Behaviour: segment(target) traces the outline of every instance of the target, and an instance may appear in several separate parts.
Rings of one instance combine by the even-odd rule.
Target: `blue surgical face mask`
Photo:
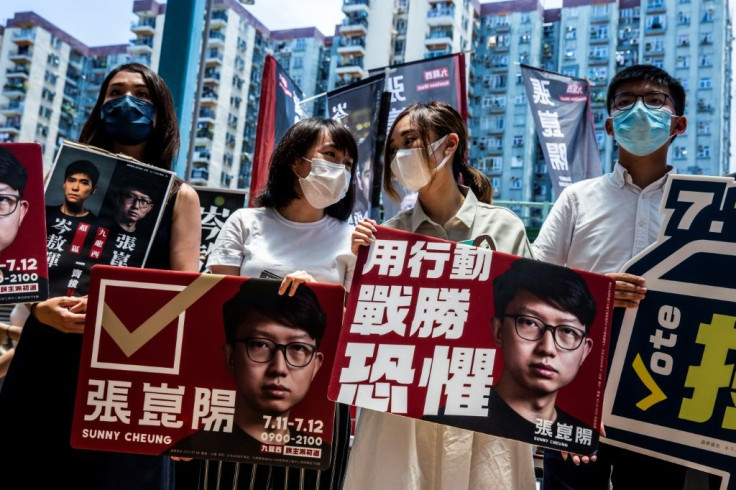
[[[631,154],[638,156],[646,156],[656,151],[669,141],[674,135],[670,135],[671,120],[674,116],[667,108],[653,109],[647,108],[640,99],[631,109],[617,112],[612,115],[614,137],[621,147]]]
[[[156,110],[152,103],[129,95],[109,101],[101,107],[101,119],[108,134],[116,141],[124,145],[136,145],[146,140],[153,131],[153,122]]]

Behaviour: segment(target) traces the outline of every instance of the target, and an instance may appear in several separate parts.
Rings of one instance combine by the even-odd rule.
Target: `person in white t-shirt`
[[[207,263],[208,268],[212,273],[256,277],[278,277],[283,279],[279,293],[293,295],[300,283],[312,281],[340,284],[349,289],[356,260],[350,249],[353,227],[347,224],[355,201],[355,163],[358,159],[357,145],[351,133],[342,125],[329,119],[310,118],[300,121],[290,128],[276,147],[271,158],[267,184],[256,200],[258,207],[240,209],[230,216],[221,230]],[[273,488],[336,489],[341,487],[348,447],[350,420],[348,406],[339,406],[336,416],[332,463],[326,471],[289,469],[262,465],[240,465],[237,488]],[[234,465],[223,465],[223,471],[232,473]],[[223,472],[222,481],[228,479]]]

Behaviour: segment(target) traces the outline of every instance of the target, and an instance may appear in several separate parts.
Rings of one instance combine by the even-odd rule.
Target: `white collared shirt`
[[[662,177],[642,190],[634,184],[628,172],[620,163],[616,163],[612,173],[570,185],[562,192],[544,223],[538,237],[532,246],[535,258],[552,263],[599,273],[616,272],[630,259],[656,241],[664,216],[659,209],[667,176],[675,172],[673,167]]]

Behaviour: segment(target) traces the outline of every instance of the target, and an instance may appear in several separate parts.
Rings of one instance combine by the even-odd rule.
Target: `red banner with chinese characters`
[[[614,282],[605,276],[578,271],[463,244],[454,243],[378,226],[376,242],[360,251],[329,389],[330,400],[524,441],[548,447],[588,454],[596,449],[600,425],[613,300]]]
[[[345,294],[341,286],[314,283],[299,286],[294,296],[276,294],[281,281],[227,276],[97,266],[93,268],[71,439],[75,448],[146,454],[162,454],[319,469],[329,466],[335,405],[327,399],[327,387],[338,335]]]
[[[45,213],[43,194],[43,166],[41,145],[34,143],[0,143],[0,304],[42,301],[48,297],[48,272],[46,254]]]

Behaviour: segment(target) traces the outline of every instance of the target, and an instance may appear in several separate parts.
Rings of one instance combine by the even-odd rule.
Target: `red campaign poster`
[[[0,304],[42,301],[48,297],[48,272],[47,267],[42,153],[41,146],[35,143],[0,143]]]
[[[360,251],[330,383],[329,398],[339,402],[519,440],[547,447],[588,454],[596,450],[600,425],[613,301],[614,281],[604,276],[565,268],[468,245],[449,242],[378,226],[375,243]]]
[[[71,445],[77,448],[148,454],[161,454],[318,469],[324,469],[329,465],[335,405],[327,399],[327,387],[338,336],[345,295],[342,286],[314,283],[300,286],[293,297],[277,294],[280,281],[229,276],[94,266],[92,276],[71,439]]]

